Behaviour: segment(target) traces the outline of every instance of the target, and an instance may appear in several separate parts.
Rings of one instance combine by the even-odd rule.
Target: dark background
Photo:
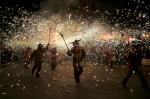
[[[109,24],[114,25],[117,23],[118,24],[123,27],[131,27],[141,29],[145,29],[149,31],[150,26],[149,22],[150,16],[150,5],[149,0],[72,0],[74,1],[66,0],[57,0],[57,1],[60,5],[62,4],[63,6],[58,9],[58,6],[57,6],[52,9],[56,14],[58,12],[63,9],[61,8],[65,5],[69,3],[69,6],[66,6],[73,11],[74,11],[78,10],[79,12],[77,13],[83,13],[91,16],[96,18],[101,17],[105,18]],[[19,12],[23,11],[26,11],[31,14],[34,13],[35,13],[41,9],[42,9],[41,5],[39,5],[43,2],[47,2],[47,0],[0,0],[0,27],[1,31],[9,32],[8,31],[13,28],[9,25],[9,24],[15,16],[20,17],[27,16],[27,13],[24,14]],[[49,0],[49,2],[52,6],[55,0]],[[56,7],[57,11],[53,9],[55,9]],[[96,11],[96,10],[98,10],[97,14]],[[77,3],[72,3],[75,2]]]

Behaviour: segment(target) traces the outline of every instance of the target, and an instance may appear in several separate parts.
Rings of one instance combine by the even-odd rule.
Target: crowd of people
[[[33,49],[29,47],[22,49],[18,49],[14,51],[10,48],[6,47],[5,46],[1,47],[1,67],[5,67],[6,65],[12,61],[16,61],[20,59],[24,59],[24,66],[25,68],[29,68],[30,63],[33,63],[32,72],[33,75],[36,70],[36,77],[40,77],[40,69],[41,71],[43,61],[46,60],[49,65],[51,70],[55,70],[55,69],[60,61],[63,61],[70,60],[69,56],[72,56],[73,61],[74,75],[75,81],[78,85],[80,82],[80,75],[82,74],[84,62],[88,63],[97,64],[103,64],[109,66],[112,68],[115,66],[124,66],[128,65],[129,71],[126,76],[122,82],[122,86],[126,88],[126,84],[133,72],[137,72],[141,80],[143,87],[143,88],[147,88],[148,86],[146,81],[142,73],[141,67],[142,65],[141,60],[142,62],[143,57],[146,58],[150,59],[150,47],[149,43],[147,43],[139,41],[132,41],[132,43],[128,44],[127,44],[123,42],[120,43],[116,42],[106,42],[102,41],[96,42],[91,42],[93,43],[88,42],[82,46],[79,45],[80,40],[75,40],[73,43],[72,41],[73,47],[64,54],[59,54],[59,52],[57,48],[50,45],[48,43],[46,47],[45,46],[39,43],[37,48],[33,50]]]

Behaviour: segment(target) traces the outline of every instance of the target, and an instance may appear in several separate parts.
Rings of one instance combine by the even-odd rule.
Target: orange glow
[[[111,35],[107,34],[108,35],[104,35],[101,37],[105,40],[109,40],[113,38]]]
[[[114,36],[109,34],[102,34],[98,36],[99,41],[100,39],[105,40],[110,40],[114,38]]]

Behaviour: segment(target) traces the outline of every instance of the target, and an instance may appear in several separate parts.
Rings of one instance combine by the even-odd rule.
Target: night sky
[[[46,6],[51,10],[56,13],[57,13],[62,10],[70,9],[73,11],[78,11],[79,14],[84,14],[97,18],[99,18],[103,16],[106,18],[108,23],[112,25],[115,25],[116,23],[121,24],[120,26],[124,27],[128,27],[139,28],[139,27],[143,29],[149,30],[149,25],[150,27],[149,21],[150,17],[150,13],[149,8],[150,10],[150,5],[149,0],[1,0],[0,3],[0,13],[1,13],[0,17],[1,27],[1,31],[5,31],[9,28],[11,29],[10,25],[9,27],[9,22],[11,22],[15,15],[16,16],[18,17],[27,16],[26,14],[19,13],[22,11],[26,11],[31,14],[41,10],[42,9]],[[147,25],[145,27],[145,24],[149,24]]]

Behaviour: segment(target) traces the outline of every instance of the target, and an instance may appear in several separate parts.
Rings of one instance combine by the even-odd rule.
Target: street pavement
[[[122,79],[126,76],[127,71],[126,67],[118,66],[114,66],[114,68],[110,70],[109,66],[97,64],[87,64],[85,65],[83,74],[81,76],[81,82],[79,86],[76,86],[76,84],[74,80],[72,64],[69,62],[62,62],[64,63],[58,65],[55,71],[50,72],[50,68],[47,63],[43,63],[43,65],[42,69],[40,73],[40,77],[34,77],[36,76],[31,74],[32,64],[30,68],[25,68],[23,67],[23,63],[24,62],[20,61],[19,62],[15,62],[11,63],[5,67],[4,68],[0,68],[0,99],[150,99],[150,91],[148,90],[143,89],[139,79],[137,75],[131,77],[131,78],[127,84],[128,89],[124,89],[121,84]],[[150,85],[150,72],[146,71],[148,72],[143,73],[147,80],[149,87]]]

